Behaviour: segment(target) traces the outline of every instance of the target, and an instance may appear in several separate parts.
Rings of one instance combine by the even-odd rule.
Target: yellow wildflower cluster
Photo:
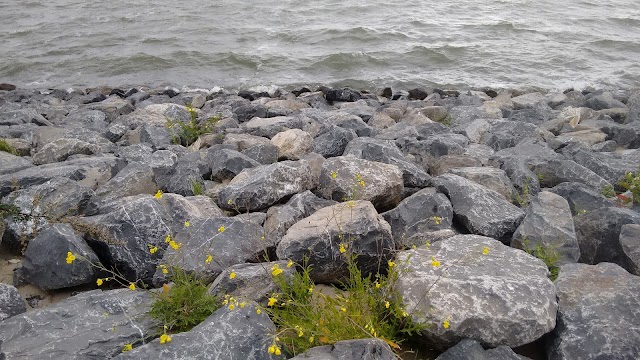
[[[71,252],[69,252],[67,253],[66,262],[67,264],[71,264],[76,260],[76,256]]]
[[[291,260],[289,260],[288,259],[287,268],[291,268],[294,264],[295,263]]]
[[[110,280],[110,278],[106,277],[108,278],[98,278],[96,281],[97,286],[99,286],[103,285],[103,283]]]
[[[158,247],[151,244],[148,244],[150,254],[153,254],[157,252],[158,251]]]
[[[269,354],[273,354],[277,356],[281,355],[281,350],[277,345],[273,344],[270,347],[269,345],[268,352]]]
[[[271,307],[275,305],[276,303],[277,305],[277,299],[275,297],[271,297],[268,299],[268,303],[267,306]]]
[[[377,337],[378,336],[376,331],[371,323],[365,325],[365,330],[369,331],[369,332],[373,337]]]
[[[432,218],[435,224],[436,225],[440,225],[442,221],[442,218],[438,216],[433,216]]]
[[[123,346],[122,353],[127,352],[132,350],[132,344],[126,344]]]
[[[222,233],[226,230],[224,226],[220,226],[218,229],[218,232],[221,233]]]
[[[395,265],[396,267],[396,263],[394,261],[388,260],[388,266],[390,269],[394,267]]]
[[[129,289],[133,291],[137,289],[136,288],[135,284],[131,282],[128,287]]]
[[[484,248],[483,246],[483,252],[482,250],[483,255],[488,255],[489,253],[489,248],[485,246]]]
[[[277,276],[281,274],[283,271],[279,266],[278,264],[274,264],[271,269],[271,273],[273,276]]]
[[[298,334],[298,337],[302,337],[304,334],[303,330],[302,329],[299,325],[295,325],[295,327],[294,327]]]
[[[166,265],[162,264],[157,266],[159,267],[157,268],[160,268],[163,274],[168,274],[168,270]]]
[[[339,252],[343,254],[345,253],[347,248],[347,244],[341,243],[339,247]]]
[[[210,264],[212,261],[213,260],[212,255],[209,254],[205,260],[206,265],[207,264]]]
[[[229,276],[230,279],[234,279],[236,277],[236,273],[235,272],[231,272],[229,275]]]
[[[431,256],[431,265],[435,268],[439,267],[440,265],[441,267],[441,263],[434,257],[436,256]]]
[[[448,329],[450,326],[450,320],[451,316],[448,316],[443,322],[443,327],[444,329]]]
[[[172,339],[171,336],[165,333],[160,336],[160,344],[163,344],[171,342]]]
[[[165,242],[168,243],[171,248],[175,250],[178,250],[182,244],[177,242],[172,238],[170,234],[168,234],[165,239]]]
[[[164,193],[160,190],[158,190],[154,196],[157,199],[161,199],[163,194]]]

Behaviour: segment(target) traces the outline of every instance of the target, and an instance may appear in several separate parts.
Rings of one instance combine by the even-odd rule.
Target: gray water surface
[[[360,88],[391,86],[403,88],[432,85],[514,87],[535,86],[558,89],[587,86],[628,88],[640,86],[640,0],[446,0],[415,2],[411,1],[265,0],[260,1],[234,0],[176,2],[167,0],[113,0],[102,2],[79,0],[0,0],[0,81],[34,88],[109,85],[184,85],[210,88],[216,86],[239,88],[257,85],[348,85]]]

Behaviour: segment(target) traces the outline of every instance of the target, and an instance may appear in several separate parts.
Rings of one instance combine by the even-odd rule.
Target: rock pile
[[[204,354],[211,358],[266,359],[278,357],[267,352],[275,326],[268,317],[254,310],[273,287],[263,270],[290,260],[312,264],[312,278],[319,283],[339,283],[348,273],[340,247],[349,246],[364,273],[374,273],[390,260],[405,269],[396,287],[413,319],[431,324],[421,335],[426,343],[444,353],[437,359],[525,359],[516,353],[521,346],[534,343],[547,359],[640,359],[640,277],[640,200],[618,185],[627,173],[640,171],[640,91],[568,91],[560,93],[497,91],[385,90],[377,94],[349,89],[299,89],[269,93],[97,88],[84,91],[0,90],[0,138],[12,151],[0,151],[0,204],[5,215],[0,247],[24,255],[22,266],[15,271],[13,285],[30,283],[44,290],[94,287],[101,274],[85,262],[65,263],[65,256],[70,252],[149,286],[161,286],[166,277],[159,264],[180,261],[185,269],[209,283],[211,294],[241,294],[251,301],[239,311],[219,310],[189,332],[178,334],[169,346],[161,345],[152,323],[144,316],[152,300],[148,293],[126,289],[86,291],[47,308],[28,311],[15,286],[0,284],[0,358],[197,358]],[[393,359],[391,348],[379,339],[362,339],[315,348],[295,359]],[[534,257],[537,248],[558,255],[555,265]],[[215,117],[214,132],[200,133],[197,125]],[[558,280],[551,281],[548,265],[560,266]],[[132,350],[121,355],[122,346],[140,338]],[[242,281],[228,279],[231,272]]]

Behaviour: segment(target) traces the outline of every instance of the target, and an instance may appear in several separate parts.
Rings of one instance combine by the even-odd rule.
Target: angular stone
[[[159,187],[155,184],[153,171],[150,166],[139,163],[132,163],[128,165],[107,182],[96,189],[95,194],[98,198],[94,198],[92,202],[97,203],[113,201],[118,198],[141,194],[155,194]]]
[[[397,166],[357,158],[352,156],[342,156],[327,159],[322,166],[322,171],[320,177],[320,183],[317,190],[322,197],[339,201],[354,199],[371,201],[379,211],[389,210],[397,205],[401,199],[402,192],[404,188],[401,170]]]
[[[172,341],[161,345],[159,339],[155,339],[147,344],[137,347],[130,351],[117,356],[116,359],[196,359],[200,358],[221,359],[247,359],[264,360],[273,358],[267,351],[273,339],[273,334],[276,330],[273,323],[264,311],[260,314],[256,314],[257,304],[250,303],[243,307],[236,306],[233,311],[225,307],[219,309],[190,331],[172,335]]]
[[[601,262],[611,262],[624,267],[626,257],[620,242],[620,235],[622,226],[629,224],[640,224],[640,214],[630,209],[617,207],[608,207],[606,208],[596,209],[574,218],[574,224],[580,249],[580,262],[588,264],[597,264]]]
[[[260,164],[265,165],[271,164],[277,162],[278,158],[278,149],[274,144],[268,143],[270,144],[260,144],[244,150],[241,152],[248,157],[256,161]]]
[[[226,210],[236,210],[241,212],[262,210],[290,196],[313,188],[315,184],[310,168],[306,161],[284,161],[269,165],[264,165],[244,170],[218,193],[218,206]]]
[[[533,250],[538,246],[555,251],[559,256],[559,264],[577,262],[580,257],[580,250],[577,240],[571,211],[568,203],[562,196],[546,191],[542,191],[532,200],[525,217],[513,235],[511,246],[522,249]]]
[[[381,214],[391,227],[396,245],[403,247],[411,247],[407,240],[414,236],[419,236],[423,234],[450,228],[452,224],[453,214],[453,209],[449,200],[444,194],[439,193],[433,188],[427,188],[421,190],[400,202],[396,208]]]
[[[4,320],[13,316],[26,312],[26,307],[25,302],[17,289],[13,286],[8,284],[0,283],[0,321]],[[0,351],[2,350],[0,347]]]
[[[276,134],[271,140],[272,144],[278,147],[278,159],[298,160],[305,155],[312,151],[314,147],[313,140],[310,134],[299,129],[292,129]]]
[[[220,182],[233,179],[236,176],[244,169],[260,166],[260,163],[249,157],[237,151],[223,148],[211,147],[207,152],[207,159],[211,169],[211,180]]]
[[[14,316],[0,323],[0,337],[3,355],[10,359],[16,358],[37,359],[53,359],[57,358],[74,359],[100,358],[105,359],[114,357],[122,352],[124,344],[130,343],[143,342],[157,334],[157,324],[148,317],[147,312],[152,301],[150,293],[145,291],[132,291],[127,288],[108,291],[96,290],[82,293],[45,308]]]
[[[463,167],[459,168],[454,168],[449,170],[448,172],[465,178],[475,182],[499,193],[504,196],[507,201],[511,201],[515,195],[516,191],[505,171],[491,167]]]
[[[292,276],[295,271],[295,267],[287,267],[288,261],[275,261],[275,262],[252,264],[237,264],[229,267],[223,271],[213,282],[210,286],[208,292],[209,294],[221,297],[227,295],[232,296],[238,299],[246,299],[258,302],[266,300],[271,294],[280,290],[273,280],[272,269],[276,265],[283,270],[282,276]],[[231,273],[235,274],[231,279]]]
[[[628,224],[622,226],[620,234],[620,242],[622,246],[623,256],[623,267],[632,274],[640,276],[640,225],[634,224]]]
[[[438,176],[448,172],[453,169],[469,167],[481,167],[481,161],[473,157],[464,155],[445,155],[437,158],[430,164],[430,171],[433,176]]]
[[[100,150],[96,145],[76,139],[63,138],[52,142],[50,142],[43,146],[33,157],[34,164],[39,165],[53,163],[63,161],[73,155],[79,154],[90,155],[98,153]]]
[[[502,346],[517,347],[534,341],[555,327],[557,306],[554,285],[547,277],[548,269],[542,261],[522,251],[508,247],[493,239],[475,235],[457,235],[426,247],[400,252],[397,261],[404,275],[399,278],[396,287],[402,297],[405,308],[410,309],[413,320],[433,324],[423,331],[423,335],[438,348],[449,348],[464,338],[473,339],[488,347]],[[439,266],[434,266],[433,261],[440,262]],[[447,329],[443,324],[448,321]]]
[[[291,358],[293,360],[369,360],[393,360],[397,358],[387,343],[381,339],[375,338],[365,339],[339,341],[332,345],[319,346],[310,349],[304,353]]]
[[[564,182],[577,182],[585,184],[595,189],[601,189],[607,186],[612,186],[609,182],[591,170],[571,160],[550,160],[546,161],[536,161],[529,164],[531,169],[537,176],[541,186],[546,187],[553,187]]]
[[[541,133],[537,126],[528,123],[504,121],[491,126],[487,131],[483,138],[483,143],[498,151],[502,149],[513,147],[517,145],[522,141],[526,139],[541,138]]]
[[[6,152],[0,151],[0,175],[7,174],[11,174],[34,166],[30,160],[11,154]]]
[[[325,93],[325,97],[328,102],[332,102],[336,101],[343,102],[353,102],[358,100],[362,97],[359,92],[348,88],[342,89],[328,89]]]
[[[97,276],[97,268],[92,265],[101,266],[100,262],[94,252],[74,230],[69,224],[59,224],[49,225],[42,229],[35,238],[28,243],[22,267],[20,272],[29,282],[46,291],[71,287],[93,283]],[[65,260],[68,252],[75,254],[78,259],[71,264],[67,264]]]
[[[516,354],[512,349],[506,346],[500,346],[493,349],[485,350],[477,340],[465,339],[437,357],[436,360],[525,360],[529,358]]]
[[[557,327],[547,340],[547,352],[550,360],[589,359],[620,359],[631,360],[640,358],[640,334],[636,331],[631,331],[640,321],[640,299],[637,295],[640,291],[640,278],[630,274],[615,264],[601,263],[595,266],[577,263],[562,266],[558,278],[555,283],[559,302]]]
[[[81,109],[83,110],[72,111],[60,121],[56,122],[56,125],[68,128],[72,127],[87,128],[96,131],[104,131],[109,125],[106,120],[106,116],[104,112],[97,110],[91,110]]]
[[[268,138],[246,134],[226,134],[222,144],[231,145],[237,148],[238,151],[242,151],[253,147],[259,145],[271,144],[271,142]]]
[[[315,282],[335,282],[343,280],[349,274],[345,257],[339,250],[342,243],[352,253],[357,255],[357,261],[359,268],[365,275],[377,271],[379,264],[386,262],[395,247],[390,226],[376,211],[372,204],[368,201],[358,200],[322,208],[310,216],[299,221],[289,228],[277,247],[276,253],[279,259],[289,259],[301,264],[308,257],[308,263],[311,267],[311,275]]]
[[[34,132],[32,141],[33,149],[36,153],[40,152],[48,144],[56,142],[56,145],[49,148],[55,150],[63,154],[66,147],[73,150],[74,139],[80,141],[79,144],[83,146],[84,142],[95,146],[98,152],[108,152],[114,150],[114,145],[100,133],[86,128],[61,128],[49,126],[41,126]]]
[[[626,108],[625,104],[618,100],[614,98],[612,92],[605,92],[601,93],[594,93],[587,96],[586,101],[586,106],[591,108],[595,110],[599,110],[615,108]]]
[[[243,124],[243,127],[248,134],[271,138],[278,133],[291,129],[302,129],[304,123],[301,117],[297,116],[276,116],[278,117],[266,118],[260,118],[256,117]]]
[[[602,152],[595,153],[583,150],[580,150],[572,157],[577,163],[591,170],[603,178],[611,184],[616,184],[623,179],[626,173],[630,172],[634,173],[639,170],[640,158],[640,150],[636,150],[628,153],[622,154]]]
[[[313,151],[325,157],[331,157],[340,156],[343,154],[344,150],[349,142],[357,137],[355,131],[341,127],[332,124],[324,127],[319,134],[313,141],[314,145]]]
[[[566,199],[571,209],[573,215],[582,215],[598,209],[615,206],[614,202],[604,197],[601,192],[581,183],[573,182],[564,182],[548,190],[549,191],[559,195]]]
[[[449,197],[453,207],[454,221],[458,221],[472,233],[492,237],[504,241],[510,241],[511,236],[525,216],[524,212],[503,198],[500,194],[481,185],[456,175],[450,174],[445,174],[433,179],[437,189]]]
[[[528,108],[532,108],[541,103],[548,103],[548,99],[544,94],[537,92],[533,92],[511,98],[515,110],[523,109]]]
[[[605,141],[608,135],[597,129],[587,129],[583,130],[565,133],[550,140],[549,142],[550,146],[557,149],[561,147],[566,146],[570,144],[582,144],[588,146],[592,146]]]

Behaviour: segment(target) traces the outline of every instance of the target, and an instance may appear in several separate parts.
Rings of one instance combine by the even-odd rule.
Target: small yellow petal
[[[157,199],[161,199],[163,194],[164,193],[160,190],[158,190],[154,196]]]
[[[132,344],[125,344],[123,347],[122,352],[127,352],[132,350]]]
[[[128,287],[129,289],[133,291],[136,290],[136,287],[134,283],[130,283]]]
[[[218,232],[221,233],[225,231],[226,230],[224,226],[220,226],[218,229]]]
[[[189,221],[185,221],[184,224],[185,227],[189,227],[190,226],[190,222]]]
[[[234,279],[236,277],[236,273],[235,272],[231,272],[229,276],[230,279]]]

